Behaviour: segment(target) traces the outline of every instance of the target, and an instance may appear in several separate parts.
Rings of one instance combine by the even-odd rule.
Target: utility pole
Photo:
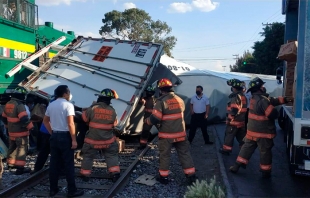
[[[236,55],[231,55],[235,57],[234,59],[238,60],[237,59],[239,58],[239,54],[234,54]]]
[[[262,23],[263,26],[268,26],[273,24],[270,23],[265,23],[267,24]]]

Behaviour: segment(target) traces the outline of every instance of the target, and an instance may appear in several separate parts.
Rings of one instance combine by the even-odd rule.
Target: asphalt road
[[[239,150],[238,145],[236,139],[234,146],[232,154],[230,156],[222,155],[226,171],[231,188],[235,197],[310,197],[310,177],[303,177],[299,176],[294,177],[290,176],[288,166],[288,162],[285,149],[285,144],[283,140],[283,132],[279,129],[277,132],[277,136],[274,140],[275,145],[272,150],[273,154],[272,177],[267,179],[261,177],[261,172],[259,172],[259,155],[258,148],[252,156],[246,169],[240,168],[238,173],[234,174],[229,171],[229,167],[234,164],[238,154]],[[217,135],[221,146],[223,143],[225,127],[225,124],[221,124],[219,125],[213,125]]]

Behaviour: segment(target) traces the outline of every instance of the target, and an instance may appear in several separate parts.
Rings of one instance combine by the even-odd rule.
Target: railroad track
[[[78,159],[75,164],[76,174],[76,184],[78,189],[84,189],[84,196],[91,197],[111,197],[117,194],[126,184],[132,172],[141,159],[149,149],[149,146],[142,150],[138,150],[139,143],[125,143],[125,147],[124,151],[119,153],[120,162],[121,174],[120,178],[114,183],[112,181],[106,170],[106,165],[103,159],[99,158],[94,160],[94,164],[91,176],[89,182],[83,182],[79,173],[80,167],[80,162]],[[49,169],[47,166],[46,168],[11,186],[1,191],[0,192],[0,197],[48,197],[49,189],[49,182],[48,177]],[[66,197],[66,192],[65,194],[67,184],[65,178],[60,178],[59,181],[60,192],[54,197]],[[155,137],[151,143],[155,141]]]

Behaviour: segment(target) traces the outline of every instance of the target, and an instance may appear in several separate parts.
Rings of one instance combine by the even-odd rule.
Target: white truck
[[[76,106],[82,108],[89,107],[96,98],[95,95],[105,88],[115,89],[119,96],[119,100],[112,100],[112,104],[117,113],[119,122],[115,129],[121,134],[125,134],[131,132],[127,129],[130,116],[137,105],[144,90],[150,81],[151,77],[159,63],[160,58],[163,52],[163,46],[160,44],[129,41],[114,39],[98,39],[79,37],[69,45],[64,47],[57,46],[57,42],[64,38],[60,38],[23,61],[6,74],[11,77],[23,67],[34,71],[24,81],[19,84],[31,93],[45,99],[50,99],[56,87],[63,84],[68,85],[73,96],[72,103]],[[57,55],[45,63],[41,67],[37,67],[31,64],[32,61],[47,52],[50,48],[60,50]]]
[[[284,85],[287,91],[287,87],[293,85],[293,97],[295,98],[294,105],[289,106],[284,105],[281,111],[281,115],[279,118],[279,124],[284,131],[289,164],[289,168],[291,175],[299,175],[310,176],[310,72],[310,11],[310,2],[308,1],[283,0],[282,2],[283,14],[286,14],[285,33],[284,39],[286,44],[287,41],[292,41],[296,40],[298,43],[298,50],[294,50],[292,47],[285,49],[292,53],[286,55],[288,56],[295,56],[296,60],[285,66]],[[293,82],[290,81],[288,73],[293,73]]]

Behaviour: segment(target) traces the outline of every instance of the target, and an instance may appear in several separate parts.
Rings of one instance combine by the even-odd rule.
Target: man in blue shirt
[[[41,136],[41,148],[38,154],[38,156],[35,165],[34,170],[30,173],[34,174],[33,173],[37,172],[43,168],[45,163],[46,163],[48,157],[50,153],[50,141],[49,141],[51,136],[43,123],[42,123],[40,128]],[[57,98],[54,93],[54,95],[51,101],[49,102],[51,103],[57,99]]]

